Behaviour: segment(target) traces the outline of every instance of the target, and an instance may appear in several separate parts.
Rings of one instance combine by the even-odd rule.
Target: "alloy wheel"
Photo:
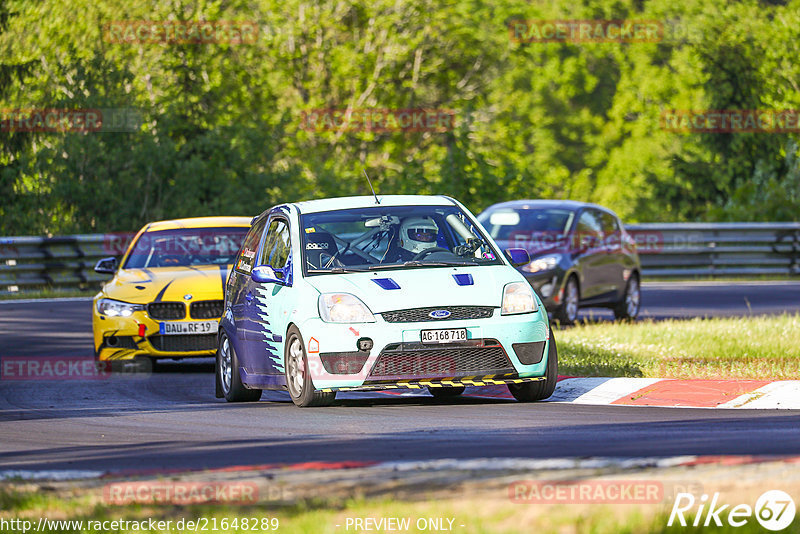
[[[574,322],[577,317],[579,305],[579,298],[577,285],[574,279],[570,279],[567,284],[565,294],[565,306],[566,316],[570,322]]]
[[[232,379],[232,368],[230,346],[227,336],[224,336],[222,341],[220,353],[220,380],[223,391],[226,395],[230,392]]]
[[[629,289],[626,295],[626,309],[629,317],[635,317],[638,312],[640,304],[640,286],[637,278],[632,277],[629,283]]]
[[[290,344],[287,366],[289,378],[289,386],[292,396],[297,397],[302,396],[305,378],[305,366],[303,348],[298,337],[293,337]]]

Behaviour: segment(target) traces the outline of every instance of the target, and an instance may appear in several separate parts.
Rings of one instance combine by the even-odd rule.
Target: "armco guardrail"
[[[80,287],[90,289],[99,287],[100,283],[107,280],[109,276],[95,273],[93,269],[98,259],[111,256],[121,256],[134,234],[120,233],[118,234],[89,234],[53,237],[0,237],[0,293],[22,292],[49,287],[60,289]]]
[[[627,230],[636,240],[642,264],[644,277],[675,278],[768,275],[800,275],[800,223],[648,223],[625,226]]]
[[[676,278],[765,275],[800,275],[800,223],[649,223],[630,225],[625,227],[637,242],[645,277]],[[66,288],[73,287],[94,288],[109,277],[92,271],[96,261],[102,257],[119,256],[124,252],[133,234],[120,233],[116,234],[89,234],[46,238],[40,237],[14,237],[0,238],[0,292],[22,292],[45,287]]]

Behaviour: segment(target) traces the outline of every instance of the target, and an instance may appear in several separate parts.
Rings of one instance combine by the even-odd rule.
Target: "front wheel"
[[[223,333],[220,338],[215,367],[217,384],[217,397],[223,397],[229,402],[251,402],[258,401],[262,395],[262,389],[248,389],[242,384],[239,372],[239,363],[234,349],[227,335]]]
[[[577,279],[573,274],[568,279],[564,289],[564,293],[563,302],[554,315],[554,318],[562,325],[571,325],[575,323],[578,315],[580,298],[580,292]]]
[[[637,274],[632,274],[627,283],[624,298],[614,309],[615,318],[621,320],[632,320],[637,317],[640,309],[641,297],[641,288]]]
[[[294,404],[300,407],[321,406],[330,405],[335,399],[336,392],[325,392],[315,391],[302,338],[296,326],[292,325],[288,330],[285,348],[285,375],[288,391]]]
[[[518,384],[508,384],[508,389],[517,401],[524,402],[530,402],[542,400],[549,398],[553,393],[556,387],[558,372],[558,359],[556,342],[551,328],[545,376],[545,380],[533,382],[526,382]]]

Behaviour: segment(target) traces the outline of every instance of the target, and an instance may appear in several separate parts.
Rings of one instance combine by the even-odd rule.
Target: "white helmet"
[[[422,217],[423,218],[408,218],[401,222],[399,240],[400,246],[414,254],[417,254],[423,251],[437,246],[438,227],[431,219]]]

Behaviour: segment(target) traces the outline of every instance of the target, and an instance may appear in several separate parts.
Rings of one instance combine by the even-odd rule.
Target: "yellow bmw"
[[[154,222],[147,225],[138,232],[120,261],[113,257],[100,260],[95,267],[96,272],[115,275],[93,299],[93,329],[95,354],[98,360],[126,360],[148,358],[173,358],[211,356],[216,352],[218,324],[223,308],[224,287],[230,267],[250,226],[251,219],[240,217],[205,217]]]

